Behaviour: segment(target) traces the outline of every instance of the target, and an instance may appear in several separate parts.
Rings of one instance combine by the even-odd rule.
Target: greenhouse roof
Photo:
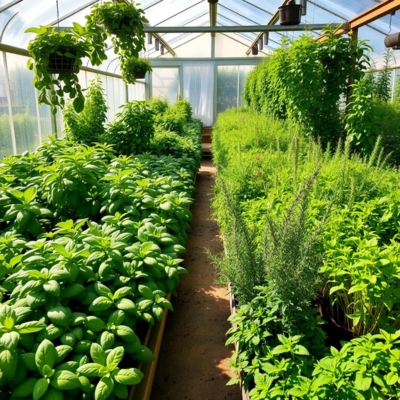
[[[277,27],[280,21],[273,18],[283,0],[143,0],[140,4],[149,22],[148,28],[160,39],[168,54],[164,56],[155,48],[155,44],[147,44],[146,56],[152,58],[175,57],[175,50],[203,35],[211,35],[204,32],[192,32],[193,28],[216,26],[232,30],[237,26],[237,32],[222,32],[222,34],[243,45],[236,57],[251,57],[249,50],[266,25],[271,23]],[[63,27],[72,26],[72,22],[85,23],[85,17],[89,12],[91,6],[100,0],[0,0],[0,46],[26,49],[29,41],[34,35],[24,33],[27,28],[48,24]],[[301,24],[312,28],[311,33],[317,38],[322,31],[313,27],[329,23],[335,25],[343,23],[380,4],[391,4],[396,9],[400,9],[400,1],[389,0],[307,0],[306,14],[302,16]],[[384,42],[385,35],[400,31],[400,12],[394,15],[386,15],[359,28],[358,37],[362,39],[368,39],[374,50],[372,55],[378,64],[385,51]],[[289,31],[270,31],[268,43],[257,56],[263,56],[279,45],[283,36],[294,38],[301,34],[301,31],[287,30]],[[117,59],[111,47],[108,61],[102,69],[112,69],[112,65]],[[245,32],[243,27],[256,26],[252,32]],[[185,53],[181,52],[180,57],[185,57]],[[173,28],[181,28],[178,33]],[[153,32],[156,28],[161,33]],[[393,64],[398,63],[394,58]]]

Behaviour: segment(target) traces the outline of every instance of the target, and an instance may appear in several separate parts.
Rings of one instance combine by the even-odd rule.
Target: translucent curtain
[[[3,62],[3,54],[4,53],[0,52],[0,159],[1,159],[8,155],[13,153],[12,139],[8,107],[6,80],[5,72]]]
[[[165,68],[158,68],[154,67],[152,73],[152,97],[156,97],[159,96],[167,98],[171,104],[175,102],[179,97],[179,67]]]
[[[204,126],[211,126],[213,122],[213,108],[214,70],[214,66],[213,62],[200,61],[196,62],[183,62],[183,90],[184,98],[186,98],[192,103],[193,113],[194,117],[202,120]]]
[[[35,92],[32,82],[34,73],[26,68],[27,57],[7,53],[7,62],[9,74],[11,97],[12,113],[17,149],[17,153],[21,153],[27,150],[34,150],[41,143],[37,111],[38,111]]]
[[[106,76],[108,77],[102,77],[103,80],[106,80],[106,94],[107,106],[109,107],[108,112],[108,121],[111,122],[114,120],[116,113],[120,111],[119,108],[122,105],[126,103],[126,87],[122,79]]]
[[[218,66],[217,73],[217,114],[224,112],[226,109],[237,106],[238,94],[238,66]]]
[[[145,100],[145,84],[137,83],[133,85],[128,85],[128,97],[129,101],[138,100]]]

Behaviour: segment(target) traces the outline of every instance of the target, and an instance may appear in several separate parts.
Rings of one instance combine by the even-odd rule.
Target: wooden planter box
[[[155,358],[152,362],[146,363],[141,363],[138,368],[143,372],[144,376],[143,380],[137,385],[133,386],[128,400],[150,400],[151,392],[155,374],[164,331],[168,313],[168,309],[164,309],[164,315],[161,321],[156,321],[154,325],[149,327],[144,345],[148,347],[153,353]],[[171,294],[168,294],[166,299],[171,300]]]

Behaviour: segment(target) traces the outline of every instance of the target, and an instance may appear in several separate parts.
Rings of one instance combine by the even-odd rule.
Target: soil
[[[174,312],[168,314],[164,335],[153,386],[151,400],[241,400],[241,394],[238,385],[226,386],[227,381],[233,376],[227,364],[233,349],[225,346],[226,332],[231,326],[227,320],[230,313],[229,300],[227,287],[216,284],[217,275],[206,252],[206,248],[214,255],[223,250],[216,221],[211,216],[210,202],[214,180],[215,169],[210,160],[203,160],[196,181],[195,201],[191,208],[193,215],[191,230],[188,234],[187,251],[183,265],[189,271],[188,275],[181,275],[181,282],[178,288],[178,297],[173,299]]]

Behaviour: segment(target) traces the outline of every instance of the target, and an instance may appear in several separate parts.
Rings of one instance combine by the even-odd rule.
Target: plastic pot
[[[300,24],[302,7],[301,5],[297,5],[294,1],[286,5],[282,6],[279,7],[280,21],[280,25],[296,25]]]

